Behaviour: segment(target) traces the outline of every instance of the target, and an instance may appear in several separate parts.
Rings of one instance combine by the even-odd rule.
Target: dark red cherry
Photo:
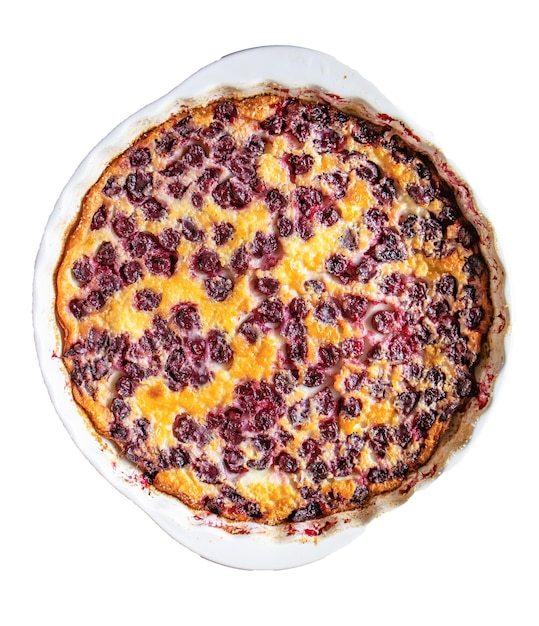
[[[231,223],[227,222],[221,222],[214,225],[214,232],[213,239],[216,245],[220,246],[228,242],[232,237],[235,231],[234,227]]]
[[[95,258],[98,264],[102,266],[107,267],[113,266],[116,260],[117,255],[116,250],[114,246],[111,242],[107,241],[102,243],[101,243],[96,252]]]
[[[121,266],[119,271],[122,278],[126,284],[132,284],[136,282],[142,278],[143,274],[143,270],[141,264],[137,261],[134,260],[126,263]]]
[[[299,466],[297,460],[288,453],[283,451],[277,456],[275,460],[275,464],[283,471],[287,473],[291,473],[296,472]]]
[[[172,318],[178,327],[183,330],[189,331],[200,327],[200,317],[197,306],[196,304],[189,302],[181,302],[172,308]]]
[[[142,311],[149,311],[153,310],[158,307],[162,299],[162,295],[158,293],[151,289],[143,289],[136,292],[134,298],[135,308]]]
[[[137,148],[131,151],[129,157],[129,162],[132,167],[144,167],[148,165],[151,161],[151,154],[148,148]]]
[[[194,262],[195,268],[206,275],[213,276],[221,270],[221,265],[219,257],[215,251],[207,249],[203,249],[195,255]]]
[[[217,104],[215,108],[214,115],[215,119],[224,122],[232,123],[236,119],[237,115],[237,110],[236,106],[233,102],[229,101],[222,101]]]
[[[150,197],[144,201],[142,205],[142,211],[146,220],[155,221],[160,221],[167,215],[168,211],[167,207],[159,201],[152,197]]]
[[[136,224],[133,216],[129,216],[120,213],[114,216],[112,220],[112,228],[115,234],[120,238],[127,238],[135,232]]]
[[[88,257],[84,256],[75,261],[72,268],[72,274],[75,279],[79,284],[84,285],[90,282],[93,273],[90,261]]]
[[[266,205],[271,213],[277,213],[284,210],[287,205],[287,199],[279,190],[275,189],[270,189],[267,193],[265,197]]]
[[[226,334],[222,331],[216,330],[212,330],[208,333],[207,342],[209,349],[209,353],[210,357],[214,362],[222,364],[229,363],[233,357],[233,353],[226,340]]]
[[[207,294],[213,300],[220,302],[226,300],[232,291],[234,286],[233,281],[229,278],[219,275],[205,280],[204,283]]]

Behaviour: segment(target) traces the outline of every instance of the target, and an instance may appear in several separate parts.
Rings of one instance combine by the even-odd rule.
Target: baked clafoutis
[[[381,498],[401,497],[443,465],[449,450],[463,444],[462,428],[470,430],[487,402],[502,359],[501,337],[506,322],[501,289],[503,271],[493,251],[493,234],[468,190],[439,153],[400,122],[360,104],[308,90],[293,93],[270,87],[255,95],[231,93],[174,111],[166,121],[146,131],[109,163],[85,195],[74,223],[69,227],[56,273],[56,313],[62,336],[62,356],[75,402],[100,436],[112,441],[121,455],[135,465],[153,489],[175,497],[200,514],[207,512],[225,520],[271,524],[294,523],[368,510]]]

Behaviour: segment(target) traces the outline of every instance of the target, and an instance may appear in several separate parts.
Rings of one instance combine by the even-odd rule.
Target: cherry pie
[[[338,512],[364,509],[382,495],[411,488],[429,459],[457,429],[463,415],[476,415],[487,402],[492,380],[484,381],[483,362],[493,351],[491,339],[503,326],[489,252],[483,240],[492,234],[464,187],[438,154],[393,119],[315,92],[286,93],[268,89],[266,93],[245,97],[237,94],[181,110],[142,135],[108,165],[84,198],[77,220],[67,235],[56,277],[56,310],[63,337],[63,357],[75,401],[88,416],[99,434],[113,441],[124,456],[139,467],[153,488],[181,499],[187,506],[232,520],[274,524],[312,520]]]

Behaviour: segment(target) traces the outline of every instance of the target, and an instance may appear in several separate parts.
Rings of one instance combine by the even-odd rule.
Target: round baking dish
[[[429,137],[396,108],[370,83],[353,70],[327,55],[316,51],[286,46],[273,46],[246,50],[227,56],[197,72],[163,97],[134,114],[118,126],[91,151],[73,175],[59,198],[45,230],[35,267],[33,311],[36,347],[43,375],[54,406],[75,443],[100,473],[121,492],[137,504],[163,529],[183,545],[209,560],[242,569],[283,569],[313,562],[344,546],[361,534],[369,521],[387,509],[402,503],[420,486],[437,475],[455,451],[461,449],[471,436],[475,423],[462,424],[452,435],[452,446],[434,456],[407,484],[407,488],[362,512],[341,514],[315,521],[275,526],[225,521],[211,514],[191,510],[179,501],[152,488],[137,469],[120,457],[112,444],[95,433],[87,417],[81,413],[68,390],[68,376],[58,355],[62,353],[61,338],[55,315],[55,290],[53,278],[66,231],[77,214],[83,196],[110,160],[125,149],[140,134],[162,122],[183,104],[198,104],[233,89],[247,95],[255,94],[271,85],[290,90],[312,90],[336,101],[358,101],[392,119],[404,121],[403,129],[413,128],[424,139]],[[505,303],[501,295],[495,303],[498,342],[485,372],[481,373],[481,408],[487,405],[493,384],[503,359],[503,335],[508,323]],[[486,242],[493,260],[494,278],[500,286],[503,282],[503,269],[495,252],[495,242],[490,240]],[[440,163],[447,164],[441,153],[410,133]],[[475,206],[470,190],[460,182],[463,201]]]

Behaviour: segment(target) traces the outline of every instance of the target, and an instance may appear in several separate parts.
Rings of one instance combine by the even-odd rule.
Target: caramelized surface
[[[84,199],[76,227],[68,237],[57,275],[57,315],[64,333],[64,357],[76,398],[101,434],[111,438],[157,487],[189,504],[234,519],[275,523],[304,520],[366,505],[374,495],[394,489],[429,457],[452,418],[476,392],[474,372],[492,317],[487,263],[480,253],[475,228],[463,217],[453,192],[424,155],[418,154],[390,129],[346,114],[324,103],[276,96],[259,96],[242,100],[223,100],[177,115],[144,135],[109,165]]]

